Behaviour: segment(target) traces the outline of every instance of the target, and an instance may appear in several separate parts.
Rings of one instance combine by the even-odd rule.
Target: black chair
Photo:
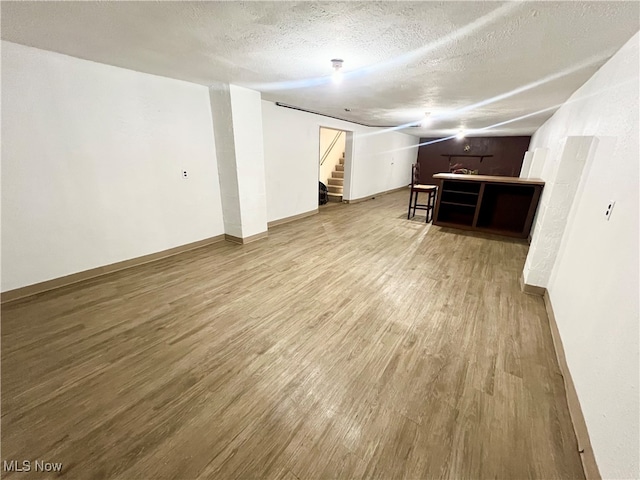
[[[433,185],[427,185],[419,184],[419,164],[417,163],[412,165],[412,173],[410,189],[410,199],[407,220],[414,216],[415,216],[416,210],[426,210],[426,223],[428,223],[432,220],[436,197],[437,187]],[[418,197],[419,193],[427,193],[427,199],[425,204],[418,203]]]
[[[327,186],[323,183],[319,181],[319,205],[323,205],[327,203],[328,203],[328,190]]]

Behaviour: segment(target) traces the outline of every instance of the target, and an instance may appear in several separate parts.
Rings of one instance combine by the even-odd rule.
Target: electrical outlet
[[[608,202],[607,208],[605,214],[606,219],[607,221],[610,220],[611,214],[615,204],[615,201],[612,200]]]
[[[182,174],[182,178],[184,178],[184,179],[188,178],[188,175],[187,170],[182,170],[181,173]]]

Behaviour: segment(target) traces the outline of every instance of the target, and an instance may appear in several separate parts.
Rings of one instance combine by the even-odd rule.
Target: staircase
[[[342,202],[343,189],[344,183],[344,164],[345,160],[344,156],[344,152],[342,152],[342,156],[340,157],[339,162],[331,173],[331,178],[328,179],[328,186],[327,184],[329,201],[334,202]]]

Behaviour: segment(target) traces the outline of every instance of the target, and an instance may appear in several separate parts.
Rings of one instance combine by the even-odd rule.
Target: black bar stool
[[[429,223],[433,217],[437,187],[433,185],[425,185],[419,184],[419,164],[417,163],[412,165],[412,179],[410,187],[410,197],[407,220],[414,216],[415,216],[416,210],[426,210],[426,223]],[[422,204],[418,203],[418,197],[419,193],[427,193],[427,198],[426,203]]]

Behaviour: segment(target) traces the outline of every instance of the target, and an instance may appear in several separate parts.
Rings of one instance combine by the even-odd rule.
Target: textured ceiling
[[[475,130],[529,115],[525,118],[483,131],[482,135],[507,135],[530,134],[552,114],[553,108],[564,101],[640,28],[639,2],[538,2],[516,3],[486,2],[17,2],[2,1],[1,34],[5,40],[131,69],[208,85],[222,81],[261,90],[263,98],[370,125],[401,125],[418,121],[426,111],[433,113],[429,128],[407,128],[405,132],[423,136],[448,135],[462,127]],[[339,85],[332,84],[330,58],[344,58],[344,81]]]

